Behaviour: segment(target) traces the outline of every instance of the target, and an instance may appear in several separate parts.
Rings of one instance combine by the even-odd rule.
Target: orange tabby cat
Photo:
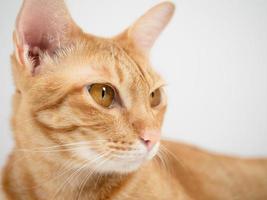
[[[63,0],[25,0],[18,16],[14,35],[15,51],[12,57],[12,63],[16,92],[14,96],[12,121],[15,145],[4,170],[2,182],[5,198],[11,200],[141,200],[188,200],[192,199],[203,200],[267,200],[267,160],[246,160],[214,155],[183,144],[168,142],[159,143],[162,123],[167,104],[163,89],[164,81],[151,67],[149,61],[149,52],[159,34],[168,23],[174,12],[174,4],[166,2],[159,4],[150,10],[120,35],[109,39],[86,34],[73,22]]]

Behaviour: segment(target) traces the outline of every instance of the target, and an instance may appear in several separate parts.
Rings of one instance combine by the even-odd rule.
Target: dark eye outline
[[[115,107],[116,105],[123,106],[123,104],[118,91],[112,84],[103,82],[98,82],[94,83],[91,83],[86,86],[86,90],[88,94],[89,94],[91,99],[99,106],[102,108],[107,109],[111,109]],[[114,97],[112,102],[110,106],[107,107],[103,106],[95,101],[95,99],[91,96],[90,92],[91,86],[95,84],[100,84],[108,86],[112,89],[114,93]]]

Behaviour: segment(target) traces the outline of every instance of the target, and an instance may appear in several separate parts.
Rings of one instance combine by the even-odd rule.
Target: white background
[[[267,0],[178,0],[173,2],[177,5],[176,13],[172,22],[157,42],[152,54],[152,62],[157,70],[162,74],[168,84],[169,107],[164,126],[164,136],[195,144],[211,150],[231,154],[253,156],[267,155]],[[87,1],[83,0],[69,0],[68,5],[74,19],[85,31],[102,36],[111,36],[117,34],[128,26],[139,16],[152,6],[161,1],[155,0],[112,0]],[[12,78],[10,70],[9,56],[12,51],[12,33],[16,15],[22,0],[12,0],[10,1],[0,1],[0,88],[0,165],[2,165],[12,145],[12,139],[9,123],[11,108],[11,94],[13,93]]]

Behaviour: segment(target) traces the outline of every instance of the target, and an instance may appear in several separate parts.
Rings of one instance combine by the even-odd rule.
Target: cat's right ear
[[[149,10],[142,16],[131,26],[121,35],[118,36],[119,41],[120,41],[124,42],[126,38],[126,44],[128,44],[129,46],[133,46],[135,48],[144,55],[148,56],[151,49],[153,45],[162,31],[163,31],[171,19],[174,13],[175,9],[175,5],[172,3],[167,1],[159,4],[153,7]],[[131,45],[127,42],[130,42]]]
[[[15,52],[16,58],[21,66],[25,66],[26,70],[33,75],[37,73],[41,70],[42,58],[44,54],[52,55],[55,51],[55,50],[71,43],[71,37],[82,31],[73,21],[71,17],[65,4],[64,0],[24,0],[19,14],[17,17],[15,30],[14,34]]]

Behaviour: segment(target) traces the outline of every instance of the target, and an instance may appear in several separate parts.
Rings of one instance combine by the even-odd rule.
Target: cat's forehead
[[[120,87],[124,86],[129,87],[134,87],[138,85],[139,89],[149,90],[149,91],[157,88],[164,84],[164,82],[158,73],[156,73],[152,67],[148,63],[142,62],[138,62],[122,48],[118,45],[109,41],[91,42],[84,44],[77,45],[74,49],[70,52],[66,62],[71,62],[70,66],[87,74],[87,78],[93,82],[107,82]]]

